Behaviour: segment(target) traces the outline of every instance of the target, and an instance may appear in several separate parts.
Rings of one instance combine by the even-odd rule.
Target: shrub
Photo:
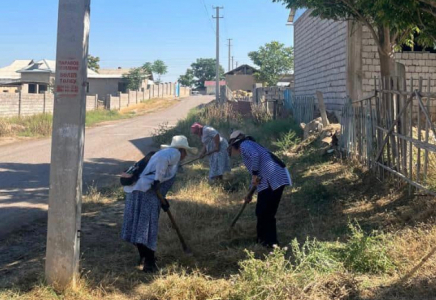
[[[374,231],[369,235],[365,233],[357,223],[355,224],[350,223],[349,228],[351,232],[351,236],[345,246],[340,252],[341,258],[344,262],[344,266],[349,270],[361,273],[384,273],[392,271],[395,267],[392,261],[388,255],[385,236]]]
[[[261,125],[272,120],[272,115],[268,113],[264,106],[255,104],[251,104],[251,111],[254,125]]]
[[[273,142],[273,145],[279,148],[280,151],[287,151],[291,148],[295,146],[302,141],[301,140],[297,135],[298,134],[294,131],[290,131],[287,133],[283,133],[279,139],[275,142]]]

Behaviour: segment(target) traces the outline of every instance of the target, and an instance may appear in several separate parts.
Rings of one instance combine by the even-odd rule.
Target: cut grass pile
[[[295,187],[286,189],[277,215],[278,235],[283,247],[270,250],[255,245],[255,203],[249,205],[233,231],[228,230],[229,224],[241,205],[241,201],[248,188],[249,176],[236,160],[232,174],[227,176],[222,184],[210,185],[207,180],[207,163],[203,162],[184,167],[168,197],[174,217],[194,253],[192,257],[184,255],[176,235],[166,215],[162,212],[157,255],[161,272],[154,275],[143,274],[135,265],[137,258],[136,248],[120,239],[123,210],[123,192],[117,187],[105,190],[92,189],[84,199],[82,222],[81,257],[81,275],[77,290],[69,289],[60,294],[43,283],[44,250],[46,230],[45,223],[35,224],[7,239],[0,247],[0,253],[4,254],[0,262],[0,299],[121,299],[163,299],[254,299],[259,300],[312,299],[433,299],[436,294],[436,259],[434,254],[436,241],[435,210],[436,199],[429,197],[411,197],[391,184],[383,184],[361,169],[339,162],[334,157],[321,156],[315,144],[292,156],[281,155],[286,161],[293,175]],[[273,144],[280,135],[289,131],[293,120],[269,121],[255,126],[248,120],[241,120],[238,127],[254,135],[265,145],[278,151],[283,149]],[[211,120],[206,119],[204,110],[199,110],[171,130],[171,134],[161,130],[163,137],[155,137],[168,143],[172,133],[186,133],[191,122],[200,120],[223,131],[234,126],[233,119]]]

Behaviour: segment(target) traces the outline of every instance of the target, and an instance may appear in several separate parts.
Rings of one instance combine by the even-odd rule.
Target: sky
[[[173,0],[91,0],[91,16],[89,54],[100,57],[100,68],[127,68],[140,66],[146,62],[161,59],[168,65],[168,74],[162,76],[162,81],[176,81],[197,58],[214,58],[216,49],[215,20],[211,18],[215,11],[211,6],[224,6],[220,13],[224,18],[220,20],[220,64],[228,71],[228,38],[232,39],[232,54],[239,65],[251,62],[247,55],[250,51],[257,50],[261,45],[274,40],[281,42],[288,46],[293,45],[293,26],[285,26],[290,11],[280,3],[272,3],[272,0],[187,0],[183,1]],[[15,59],[48,59],[55,60],[56,54],[57,16],[58,0],[15,0],[2,4],[4,12],[0,20],[0,67],[8,66]]]

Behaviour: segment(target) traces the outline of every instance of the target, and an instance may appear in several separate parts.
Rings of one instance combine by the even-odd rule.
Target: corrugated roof
[[[244,69],[242,68],[247,68],[253,70],[255,73],[257,70],[257,69],[247,64],[242,64],[244,65],[241,65],[234,69],[229,71],[224,75],[232,75],[240,70]]]
[[[19,79],[22,77],[21,76],[17,71],[28,66],[33,63],[33,60],[14,60],[11,65],[1,68],[0,69],[0,79]]]
[[[207,86],[216,86],[216,81],[205,81],[204,85]],[[220,86],[222,86],[226,85],[226,81],[223,80],[219,82]]]
[[[49,72],[53,74],[56,72],[56,61],[54,60],[50,60],[45,59],[38,61],[31,64],[17,71],[18,73],[39,72]],[[88,69],[88,76],[92,76],[97,74],[97,73],[90,69]]]

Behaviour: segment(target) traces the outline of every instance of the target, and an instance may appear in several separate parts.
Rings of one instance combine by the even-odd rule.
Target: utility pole
[[[232,66],[232,69],[234,69],[234,58],[232,55],[232,64],[231,62]]]
[[[55,95],[52,138],[50,174],[49,208],[48,213],[45,277],[48,283],[58,289],[63,289],[69,286],[75,286],[79,268],[81,215],[82,176],[85,130],[86,98],[87,68],[88,44],[90,17],[90,0],[59,0],[57,39]]]
[[[224,17],[219,16],[220,9],[222,9],[225,7],[212,7],[216,10],[216,14],[215,18],[214,16],[212,17],[216,19],[216,99],[217,103],[220,103],[220,78],[219,65],[220,67],[219,60],[219,20]]]
[[[231,69],[231,43],[232,39],[228,39],[229,43],[228,44],[228,71],[232,70]]]
[[[236,61],[236,69],[238,66],[238,61]]]

